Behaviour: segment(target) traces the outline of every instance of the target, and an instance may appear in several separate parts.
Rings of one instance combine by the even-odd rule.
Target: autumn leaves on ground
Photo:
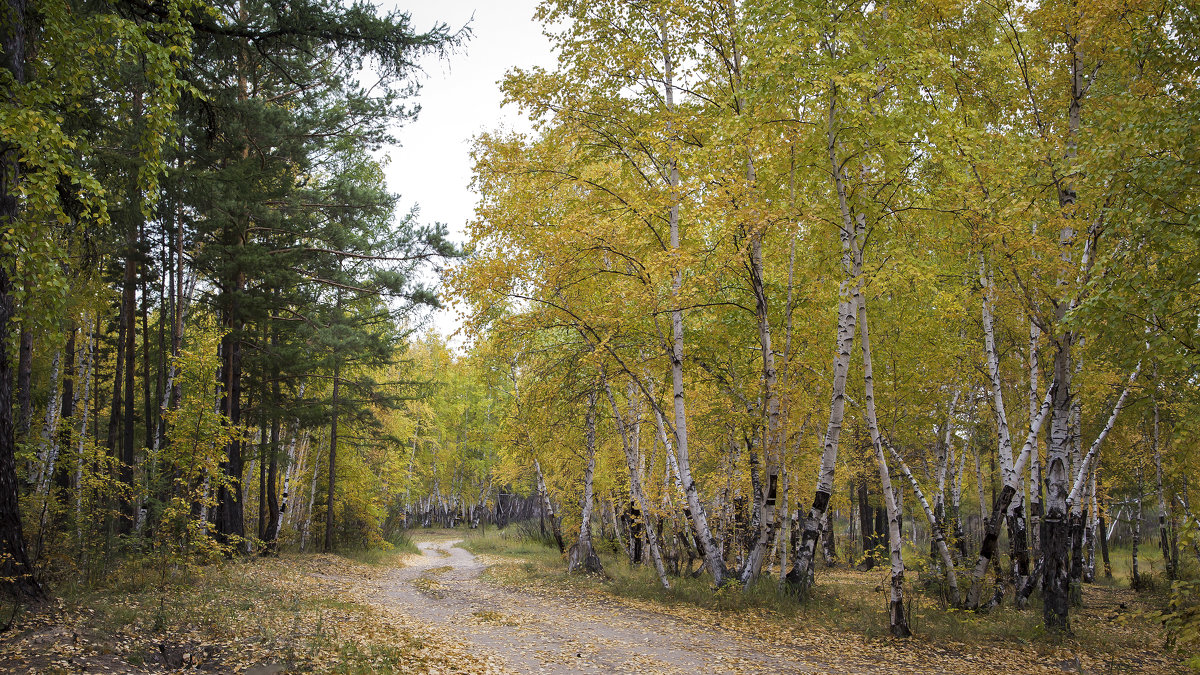
[[[23,616],[0,641],[0,661],[7,671],[37,673],[198,671],[203,672],[465,673],[514,672],[977,673],[994,672],[1173,673],[1183,666],[1162,652],[1158,628],[1144,614],[1157,600],[1109,585],[1088,588],[1083,621],[1090,628],[1071,638],[1050,638],[1036,629],[1033,613],[1002,609],[986,615],[945,615],[935,598],[921,595],[912,606],[922,637],[912,641],[892,640],[880,610],[887,596],[871,588],[886,577],[839,567],[820,572],[824,590],[804,603],[763,592],[750,598],[682,590],[670,593],[636,591],[652,577],[605,554],[611,576],[566,576],[558,550],[511,527],[507,531],[429,530],[414,532],[421,554],[285,555],[275,559],[231,562],[165,575],[153,565],[121,569],[123,582],[105,590],[81,590]]]

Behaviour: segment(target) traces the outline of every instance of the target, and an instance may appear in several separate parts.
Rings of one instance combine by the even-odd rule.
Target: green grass
[[[412,553],[407,550],[402,550],[398,548],[393,550],[370,549],[348,551],[337,553],[340,556],[359,563],[375,566],[400,567],[404,566],[403,557]],[[416,545],[411,545],[412,551],[416,551]]]
[[[549,546],[544,542],[529,538],[515,528],[510,527],[502,530],[495,529],[485,532],[469,531],[459,546],[475,554],[489,554],[524,557],[552,557],[556,560],[560,557],[556,547]]]
[[[388,539],[389,543],[392,545],[395,552],[409,554],[419,554],[419,550],[410,535],[408,531],[400,530],[391,535]]]

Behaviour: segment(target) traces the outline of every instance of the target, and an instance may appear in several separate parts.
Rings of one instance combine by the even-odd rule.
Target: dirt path
[[[728,631],[694,624],[673,615],[634,608],[605,598],[569,598],[560,593],[540,594],[501,587],[478,578],[486,566],[472,554],[448,541],[419,543],[423,556],[406,567],[390,571],[367,598],[438,628],[448,629],[455,637],[491,653],[515,671],[526,673],[590,673],[631,672],[676,673],[740,672],[771,673],[863,672],[863,663],[849,667],[840,656],[838,667],[824,661],[810,648],[774,643]],[[880,667],[879,672],[894,672]]]

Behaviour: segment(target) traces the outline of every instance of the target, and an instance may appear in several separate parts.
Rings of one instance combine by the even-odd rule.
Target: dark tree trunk
[[[43,589],[33,576],[26,551],[19,511],[18,488],[15,460],[15,438],[12,417],[12,369],[8,351],[8,333],[14,311],[14,302],[8,271],[12,260],[0,258],[0,577],[2,585],[10,596],[23,600],[36,600],[44,597]],[[0,218],[10,222],[15,219],[19,207],[15,196],[11,195],[19,176],[15,154],[10,151],[3,159],[3,177],[0,181]],[[18,48],[23,46],[23,29],[14,30],[15,36],[5,29],[4,40],[8,67],[12,70],[10,50],[15,42]],[[8,7],[10,15],[24,17],[24,0],[10,0]]]
[[[17,395],[19,411],[19,416],[15,436],[23,438],[28,434],[32,424],[32,380],[33,333],[24,323],[20,332],[19,349],[19,361],[17,373]]]
[[[824,556],[826,563],[833,564],[837,562],[836,543],[833,525],[833,518],[832,511],[827,509],[823,521],[824,521],[822,535]]]
[[[149,330],[148,316],[150,299],[147,290],[146,274],[142,274],[141,283],[141,296],[140,313],[142,337],[142,373],[143,413],[145,437],[144,448],[153,448],[156,430],[151,382],[156,370],[151,368],[151,334]],[[141,231],[144,239],[144,224]]]
[[[340,376],[340,361],[335,362],[332,395],[332,415],[330,431],[330,438],[326,522],[324,541],[324,551],[329,552],[333,551],[334,533],[334,503],[336,472],[336,460],[338,424],[339,417],[338,412]]]
[[[268,470],[266,484],[268,520],[264,536],[264,554],[273,553],[276,549],[282,511],[280,507],[277,491],[278,475],[280,419],[280,404],[281,398],[279,372],[276,367],[272,373],[271,400],[272,404]],[[272,351],[276,351],[278,346],[278,334],[273,332],[271,341]]]
[[[0,259],[0,581],[0,586],[11,596],[21,600],[36,600],[44,597],[44,591],[33,575],[28,561],[19,511],[18,488],[15,460],[15,431],[12,418],[12,362],[8,352],[10,331],[15,310],[12,284],[9,273],[16,261],[4,254]],[[26,15],[26,0],[8,0],[6,15],[0,22],[0,45],[3,49],[3,64],[17,83],[25,83]],[[20,207],[16,194],[20,181],[20,159],[14,149],[6,149],[0,157],[0,220],[7,228],[17,220]]]
[[[1010,553],[1013,565],[1013,582],[1019,586],[1025,577],[1030,574],[1030,557],[1026,522],[1022,500],[1018,500],[1009,512],[1007,520],[1007,524],[1010,543]]]
[[[1070,540],[1070,549],[1071,555],[1068,584],[1070,602],[1077,606],[1081,604],[1081,590],[1080,585],[1082,581],[1084,564],[1083,555],[1083,544],[1084,522],[1086,515],[1073,515],[1069,517],[1068,525]]]
[[[1098,518],[1098,536],[1102,554],[1105,577],[1111,579],[1113,575],[1109,555],[1108,538],[1106,520],[1102,512]]]
[[[258,474],[259,491],[258,510],[256,528],[256,536],[261,540],[265,540],[267,524],[267,512],[266,497],[267,487],[266,483],[267,443],[268,432],[266,426],[265,417],[259,423]],[[261,411],[264,406],[259,406]]]
[[[875,509],[874,534],[872,544],[873,549],[886,545],[888,541],[888,519],[886,509],[882,506]]]
[[[1010,485],[1006,485],[1001,491],[998,500],[994,501],[990,516],[983,520],[983,535],[980,546],[980,559],[976,566],[973,583],[968,598],[968,607],[978,609],[981,604],[981,582],[989,564],[995,567],[999,572],[999,561],[996,555],[1001,525],[1004,520],[1005,513],[1016,493],[1015,489]]]
[[[968,555],[967,546],[967,539],[962,524],[961,510],[956,507],[953,516],[953,528],[955,541],[960,557],[965,559]]]
[[[163,412],[164,396],[166,392],[168,361],[166,328],[168,315],[173,315],[174,310],[173,291],[173,267],[170,263],[169,229],[164,228],[164,236],[161,246],[160,265],[162,272],[159,289],[160,301],[158,316],[157,358],[153,413],[154,435],[148,435],[148,447],[164,447],[164,423]]]
[[[125,319],[124,345],[125,363],[123,389],[124,394],[121,447],[119,456],[120,462],[120,480],[133,492],[135,457],[135,406],[136,334],[135,326],[136,298],[136,262],[134,257],[135,231],[131,226],[126,242],[127,249],[125,261],[122,302]],[[119,532],[126,533],[131,532],[139,505],[130,495],[122,498]]]
[[[748,456],[752,491],[752,502],[748,516],[743,523],[740,519],[738,524],[743,526],[741,542],[744,551],[749,552],[753,546],[758,531],[762,516],[763,490],[760,467],[761,461],[757,454],[758,450],[750,436],[746,436],[744,440]],[[740,513],[745,514],[744,508]]]
[[[220,486],[217,496],[217,506],[214,518],[219,539],[225,543],[244,538],[245,530],[243,514],[242,483],[244,464],[240,439],[233,439],[226,445],[226,456],[222,469],[230,482]],[[227,310],[226,327],[230,332],[222,339],[222,369],[221,376],[223,389],[222,408],[228,424],[236,426],[241,424],[241,366],[240,321],[235,320],[236,308],[236,298],[233,305]]]
[[[123,396],[122,397],[123,372],[125,365],[125,337],[127,318],[125,314],[125,306],[123,302],[119,304],[118,319],[118,335],[115,347],[116,351],[110,415],[108,424],[106,446],[112,456],[119,459],[120,455],[119,437]]]
[[[629,504],[630,536],[631,540],[630,545],[631,561],[635,564],[641,564],[643,560],[643,529],[644,527],[643,516],[635,500],[631,499]]]
[[[1069,565],[1068,554],[1070,543],[1070,526],[1064,517],[1052,508],[1046,515],[1042,524],[1043,562],[1043,587],[1044,603],[1043,616],[1045,625],[1050,629],[1069,630],[1068,614],[1069,610]]]
[[[858,511],[863,554],[863,560],[860,567],[866,570],[872,569],[875,563],[874,552],[874,524],[871,507],[869,507],[866,480],[857,482]]]
[[[65,501],[69,498],[63,491],[69,489],[70,483],[70,475],[67,464],[63,459],[65,451],[72,445],[72,425],[70,421],[74,411],[74,388],[76,341],[77,328],[72,323],[68,335],[68,340],[65,350],[65,364],[62,377],[62,394],[60,410],[61,429],[58,440],[60,450],[56,459],[55,465],[52,469],[52,479],[54,484],[60,491],[60,498]]]

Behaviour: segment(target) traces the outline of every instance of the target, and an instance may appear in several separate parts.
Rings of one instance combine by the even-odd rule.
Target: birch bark
[[[1166,572],[1169,580],[1175,580],[1177,573],[1174,564],[1167,524],[1167,506],[1164,493],[1160,438],[1160,417],[1157,394],[1153,398],[1153,445],[1156,481],[1156,488],[1159,511],[1158,521],[1160,538],[1160,545],[1164,558]],[[1157,377],[1154,386],[1157,391],[1158,384]]]
[[[725,582],[726,571],[709,527],[706,514],[700,502],[690,464],[689,441],[683,377],[683,357],[684,333],[682,301],[682,268],[679,261],[680,249],[680,187],[681,181],[678,163],[672,155],[668,162],[668,181],[671,197],[671,205],[668,212],[670,253],[676,260],[671,272],[671,297],[673,305],[671,312],[672,339],[669,354],[672,375],[675,447],[677,454],[676,460],[697,533],[704,540],[705,560],[714,584],[719,587]],[[668,118],[675,113],[674,61],[668,44],[665,18],[660,18],[660,42],[663,52],[664,76],[664,100]],[[667,129],[668,136],[674,133],[672,125],[668,120]]]
[[[896,451],[888,445],[889,452],[897,462],[902,472],[909,480],[929,523],[934,544],[941,558],[946,571],[947,582],[953,607],[960,606],[961,601],[954,561],[946,541],[943,525],[929,504],[917,481],[907,465]]]
[[[627,466],[629,473],[631,494],[643,514],[649,514],[649,504],[644,493],[636,450],[631,438],[632,434],[638,433],[636,424],[638,420],[627,421],[623,416],[618,406],[607,378],[602,374],[602,385],[612,407],[615,420],[625,453]],[[653,527],[646,527],[645,531],[653,565],[661,583],[665,589],[670,589],[670,584],[667,578],[655,530]],[[669,455],[670,448],[666,447]]]
[[[561,524],[557,516],[554,511],[552,503],[549,497],[543,473],[540,467],[540,462],[535,458],[535,468],[538,492],[541,497],[543,510],[545,517],[550,522],[552,534],[561,553],[565,552],[565,548],[561,531]]]
[[[1036,440],[1032,450],[1029,465],[1029,495],[1030,511],[1029,516],[1030,524],[1031,548],[1039,556],[1041,549],[1041,522],[1043,514],[1042,481],[1039,445]],[[1037,324],[1031,319],[1029,328],[1030,334],[1028,355],[1029,375],[1029,386],[1028,397],[1029,419],[1033,420],[1037,415],[1039,394],[1039,358],[1038,347],[1041,331]]]
[[[864,393],[868,426],[876,456],[884,501],[888,518],[891,573],[889,612],[890,631],[894,637],[907,637],[911,635],[904,609],[904,565],[902,557],[902,537],[899,510],[878,426],[875,403],[872,361],[866,301],[859,285],[856,291],[862,355],[863,359]],[[861,250],[856,250],[857,264],[861,267]]]
[[[854,238],[862,214],[852,214],[849,205],[843,165],[838,161],[836,129],[838,104],[836,84],[830,82],[831,97],[827,120],[827,150],[841,216],[840,236],[844,277],[839,289],[837,345],[833,366],[834,375],[831,390],[830,420],[827,427],[814,498],[807,517],[802,522],[802,535],[789,581],[798,587],[806,587],[812,583],[813,563],[822,519],[831,497],[840,437],[845,408],[845,388],[856,326],[856,311],[854,298],[861,269],[861,260],[853,254]]]
[[[60,366],[62,351],[55,351],[52,363],[50,393],[41,435],[40,448],[41,448],[36,486],[36,494],[41,495],[47,495],[51,478],[58,451],[57,435],[56,433],[59,408],[57,404],[60,375]]]
[[[568,572],[583,571],[597,574],[602,573],[602,566],[599,558],[593,549],[591,531],[591,523],[593,507],[593,480],[595,469],[596,429],[596,411],[597,393],[594,387],[589,393],[588,408],[586,416],[586,457],[584,487],[581,511],[581,524],[577,541],[571,548],[568,558]]]
[[[1017,477],[1024,469],[1058,388],[1056,382],[1052,382],[1036,418],[1034,420],[1021,452],[1014,463],[1013,470],[1005,475],[1003,487],[994,504],[990,517],[985,519],[983,540],[980,547],[980,554],[972,575],[972,585],[968,596],[967,607],[979,609],[982,584],[989,565],[995,553],[1002,519],[1017,491]],[[980,488],[982,499],[982,484]]]

